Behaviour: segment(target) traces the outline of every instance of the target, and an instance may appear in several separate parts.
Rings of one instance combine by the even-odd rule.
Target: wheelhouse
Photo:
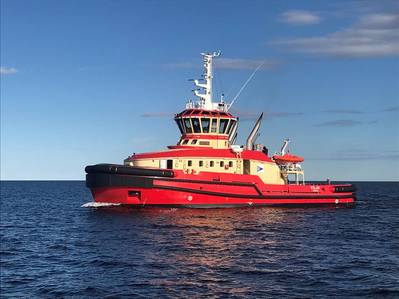
[[[230,137],[234,129],[237,125],[238,119],[229,113],[220,111],[212,111],[196,109],[187,109],[180,113],[175,116],[175,120],[180,131],[183,136],[191,134],[197,134],[226,135]]]

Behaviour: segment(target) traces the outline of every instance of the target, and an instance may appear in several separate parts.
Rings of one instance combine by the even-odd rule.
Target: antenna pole
[[[265,61],[263,61],[253,72],[247,80],[243,85],[236,95],[233,99],[229,106],[227,110],[229,110],[241,93],[245,88],[247,85],[251,80],[259,69],[265,64]]]

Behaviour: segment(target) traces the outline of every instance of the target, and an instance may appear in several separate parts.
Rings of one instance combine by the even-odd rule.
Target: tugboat
[[[328,181],[324,184],[305,184],[304,172],[300,163],[304,161],[302,157],[288,153],[289,139],[285,140],[280,152],[270,157],[267,149],[264,145],[255,143],[258,136],[263,114],[260,115],[246,141],[246,146],[236,144],[239,119],[229,112],[231,105],[225,102],[223,98],[217,102],[213,102],[212,86],[214,58],[219,57],[220,53],[202,53],[204,68],[204,73],[201,80],[193,80],[196,87],[193,94],[198,98],[196,102],[189,100],[185,109],[173,117],[182,136],[177,144],[169,146],[167,150],[145,153],[134,154],[125,159],[123,165],[107,164],[99,164],[86,167],[86,185],[90,190],[96,203],[126,205],[140,207],[192,207],[196,208],[253,206],[288,205],[353,205],[356,199],[355,188],[352,184],[332,184]]]

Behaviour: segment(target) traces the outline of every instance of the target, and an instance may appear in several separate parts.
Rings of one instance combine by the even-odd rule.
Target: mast
[[[202,76],[204,78],[200,80],[193,80],[194,83],[198,88],[194,90],[195,96],[199,97],[198,108],[209,110],[214,109],[213,100],[212,88],[213,70],[213,58],[220,56],[220,52],[206,53],[201,53],[203,60],[204,72]],[[202,93],[201,91],[202,88]]]

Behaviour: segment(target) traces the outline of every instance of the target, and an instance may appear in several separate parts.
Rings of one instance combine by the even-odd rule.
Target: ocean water
[[[357,205],[353,208],[316,207],[308,208],[175,209],[132,209],[116,207],[93,208],[81,206],[92,199],[83,182],[1,182],[1,297],[31,298],[36,297],[97,298],[101,297],[124,298],[268,298],[273,297],[318,298],[330,297],[361,298],[399,298],[399,183],[356,183],[359,190]]]

